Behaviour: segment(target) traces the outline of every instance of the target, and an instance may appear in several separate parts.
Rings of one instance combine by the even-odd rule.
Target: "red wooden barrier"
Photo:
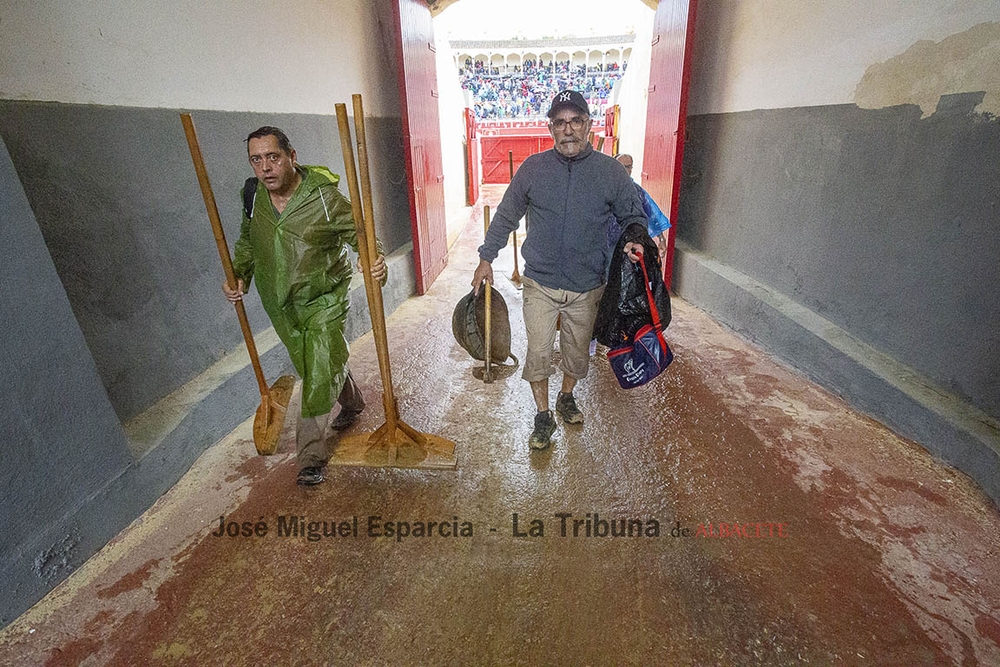
[[[475,125],[481,148],[482,184],[505,184],[510,182],[508,152],[513,151],[515,172],[527,157],[535,153],[547,150],[554,145],[546,122],[513,119],[502,121],[480,121]],[[595,148],[605,131],[602,119],[595,119],[593,130]],[[603,152],[609,153],[612,142],[605,138]]]

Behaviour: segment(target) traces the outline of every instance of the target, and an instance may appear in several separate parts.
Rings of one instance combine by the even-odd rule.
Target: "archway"
[[[447,232],[441,210],[439,223],[428,225],[420,219],[435,217],[429,205],[432,198],[443,209],[443,170],[441,166],[441,137],[436,125],[440,113],[437,107],[438,90],[433,63],[434,41],[430,20],[459,0],[398,0],[397,18],[410,15],[410,19],[397,21],[399,41],[403,45],[401,87],[404,121],[404,140],[407,144],[407,171],[409,180],[418,293],[423,293],[446,262]],[[695,0],[638,0],[655,11],[646,120],[642,162],[641,184],[662,204],[669,202],[670,218],[676,222],[683,148],[683,134],[691,34],[693,30]],[[585,67],[590,64],[587,50],[565,49],[564,58]],[[413,127],[421,127],[424,141],[418,146],[414,143]],[[667,273],[669,279],[674,237],[674,228],[670,236]],[[500,64],[506,72],[511,62],[502,57]],[[632,49],[621,48],[622,55],[632,56]],[[421,19],[413,21],[413,14],[422,14]],[[555,52],[555,60],[560,61],[561,52]],[[546,53],[543,49],[540,61],[544,63]],[[486,60],[485,66],[498,66]],[[422,27],[414,32],[413,27],[418,24]]]

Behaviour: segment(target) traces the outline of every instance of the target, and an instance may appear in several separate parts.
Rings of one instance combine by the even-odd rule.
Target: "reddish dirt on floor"
[[[425,297],[411,299],[388,319],[393,378],[401,416],[415,428],[456,441],[457,471],[431,471],[370,468],[328,468],[329,481],[309,490],[295,486],[294,434],[287,424],[278,455],[255,457],[248,424],[209,450],[174,490],[46,599],[0,634],[0,664],[109,665],[1000,665],[1000,515],[970,480],[788,369],[677,298],[668,337],[677,359],[666,373],[648,386],[625,393],[617,387],[605,359],[597,357],[575,394],[587,418],[582,426],[559,425],[552,448],[534,454],[526,448],[534,411],[529,389],[516,372],[486,386],[472,374],[476,365],[451,337],[450,312],[469,287],[482,221],[473,221],[452,253],[449,266]],[[352,344],[352,369],[370,404],[352,433],[370,432],[382,423],[378,368],[371,336]],[[524,336],[519,294],[505,279],[513,262],[509,247],[495,263],[497,286],[510,306],[514,353],[523,358]],[[214,536],[221,519],[238,524],[238,536]]]

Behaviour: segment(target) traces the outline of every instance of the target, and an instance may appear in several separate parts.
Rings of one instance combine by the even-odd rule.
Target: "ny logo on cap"
[[[567,91],[563,93],[559,96],[559,100],[562,101],[569,101],[571,96],[571,93]]]

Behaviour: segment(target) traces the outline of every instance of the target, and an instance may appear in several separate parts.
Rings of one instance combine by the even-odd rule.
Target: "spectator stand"
[[[634,35],[557,40],[455,41],[450,43],[467,101],[466,124],[468,195],[471,203],[480,183],[509,183],[508,151],[513,151],[516,168],[529,155],[552,147],[545,115],[553,95],[564,89],[578,90],[587,98],[594,120],[594,145],[610,155],[615,151],[618,108],[614,103],[620,81],[626,71]]]

